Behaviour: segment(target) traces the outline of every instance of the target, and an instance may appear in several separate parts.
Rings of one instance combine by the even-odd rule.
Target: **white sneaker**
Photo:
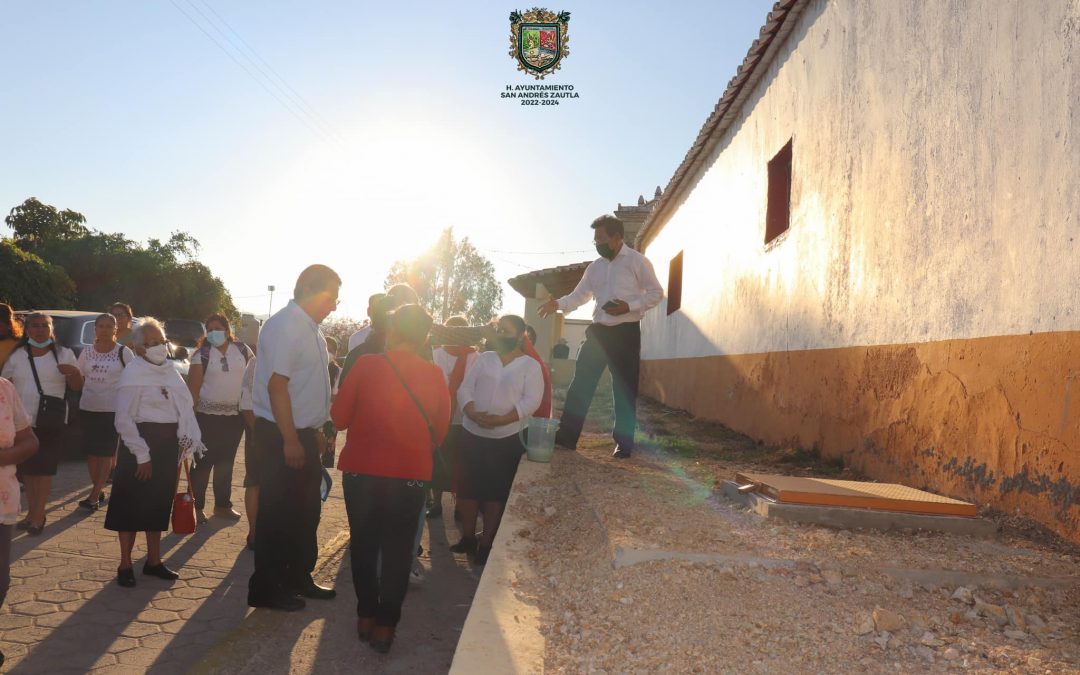
[[[417,586],[423,585],[426,577],[424,570],[419,561],[415,561],[409,578],[410,585]]]

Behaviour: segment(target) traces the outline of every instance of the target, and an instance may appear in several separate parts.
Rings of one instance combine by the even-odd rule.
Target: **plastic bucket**
[[[530,417],[526,425],[519,433],[519,437],[526,450],[527,458],[531,461],[545,463],[550,462],[554,451],[555,437],[559,421],[554,419],[535,417]]]

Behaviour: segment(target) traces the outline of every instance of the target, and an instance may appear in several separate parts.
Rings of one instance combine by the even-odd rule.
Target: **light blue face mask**
[[[47,341],[40,342],[28,337],[27,340],[29,344],[33,347],[38,348],[45,348],[50,346],[53,342],[52,338],[45,340]]]
[[[226,343],[226,335],[224,330],[214,330],[207,333],[207,339],[210,344],[215,347],[219,347]]]

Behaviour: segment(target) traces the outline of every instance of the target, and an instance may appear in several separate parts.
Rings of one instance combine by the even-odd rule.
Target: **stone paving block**
[[[187,625],[186,621],[177,619],[178,620],[167,623],[161,626],[162,631],[174,635],[183,631]]]
[[[126,637],[120,637],[113,641],[109,648],[110,653],[117,654],[144,646],[142,640]],[[143,638],[143,640],[150,639],[158,636],[154,635],[147,638]]]
[[[176,612],[162,610],[160,609],[151,609],[141,612],[136,618],[140,622],[155,624],[164,624],[175,620],[179,617]]]
[[[121,635],[125,637],[140,638],[148,636],[160,632],[160,628],[157,624],[143,623],[131,623],[121,631]]]
[[[51,634],[51,629],[44,627],[29,626],[4,632],[3,638],[5,642],[17,643],[31,645],[37,644],[46,638]]]
[[[44,575],[48,571],[43,568],[39,567],[23,565],[12,566],[10,573],[10,577],[21,579]]]
[[[116,578],[116,567],[110,570],[96,569],[83,570],[79,575],[81,579],[101,583],[113,582]]]
[[[51,590],[35,594],[38,601],[60,604],[67,602],[81,599],[80,595],[72,591],[62,590]]]
[[[55,628],[60,626],[69,621],[70,615],[65,612],[58,612],[44,615],[33,618],[33,624],[40,627]]]
[[[193,600],[201,600],[207,598],[212,594],[212,590],[207,588],[192,587],[178,589],[172,593],[173,597],[182,598]]]
[[[26,615],[12,614],[7,612],[0,614],[0,633],[6,633],[7,631],[25,627],[32,625],[35,621],[34,617]]]
[[[165,649],[170,643],[174,641],[175,636],[167,633],[159,633],[142,638],[138,642],[138,646],[145,648],[152,649],[160,651]]]
[[[196,578],[188,580],[188,585],[193,588],[216,589],[220,584],[220,579],[205,577]]]
[[[101,588],[101,583],[82,579],[74,579],[60,582],[59,586],[63,589],[78,592],[98,592]]]
[[[52,603],[32,601],[27,601],[11,605],[11,612],[31,616],[38,616],[55,612],[59,610],[58,606]]]
[[[139,648],[121,653],[116,657],[121,666],[137,666],[141,668],[148,668],[153,665],[157,661],[160,654],[158,650],[145,648]]]
[[[195,600],[187,599],[180,597],[166,597],[153,600],[151,604],[154,609],[178,612],[184,610],[197,608],[198,604]]]

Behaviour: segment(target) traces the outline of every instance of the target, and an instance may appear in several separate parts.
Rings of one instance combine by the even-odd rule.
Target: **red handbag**
[[[189,466],[189,462],[185,460],[182,465],[186,478],[186,490],[182,492],[178,491],[174,498],[171,521],[174,534],[186,535],[195,533],[196,527],[196,519],[194,498],[191,489]],[[177,478],[177,487],[179,490],[180,467],[178,467]]]

